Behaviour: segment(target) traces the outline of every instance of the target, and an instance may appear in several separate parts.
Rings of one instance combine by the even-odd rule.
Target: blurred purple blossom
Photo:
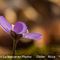
[[[23,22],[16,22],[16,24],[15,25],[11,24],[2,16],[0,16],[0,25],[2,29],[6,32],[10,32],[12,30],[13,31],[17,34],[22,34],[23,36],[23,38],[33,39],[36,40],[41,39],[41,37],[42,35],[38,33],[31,33],[27,32],[28,30],[26,24]]]

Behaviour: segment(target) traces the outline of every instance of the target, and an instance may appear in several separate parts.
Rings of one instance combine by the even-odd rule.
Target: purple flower
[[[9,32],[12,28],[11,24],[2,16],[0,16],[0,25],[5,32]]]
[[[2,16],[0,16],[0,25],[2,29],[6,32],[10,32],[11,30],[15,32],[17,34],[22,34],[23,36],[23,38],[25,38],[37,40],[41,38],[41,34],[37,33],[29,33],[26,25],[24,22],[16,22],[16,24],[15,25],[11,24]]]

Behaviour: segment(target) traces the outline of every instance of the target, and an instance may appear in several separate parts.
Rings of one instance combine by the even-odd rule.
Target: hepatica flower
[[[2,16],[0,16],[0,27],[7,33],[8,33],[11,35],[10,38],[11,36],[13,41],[13,56],[15,56],[16,51],[15,53],[16,47],[17,39],[14,39],[17,37],[12,37],[14,35],[9,33],[11,33],[13,32],[15,36],[21,35],[23,35],[18,37],[20,38],[21,37],[31,39],[36,40],[40,40],[41,36],[41,34],[37,33],[29,33],[28,29],[25,23],[23,22],[16,22],[15,25],[11,24]],[[12,58],[12,60],[15,60],[15,58]]]
[[[39,40],[41,38],[41,34],[37,33],[29,33],[28,29],[25,23],[24,22],[20,22],[20,21],[15,23],[15,25],[11,24],[2,16],[0,16],[0,25],[1,27],[5,32],[10,33],[10,31],[14,31],[17,35],[20,34],[22,34],[23,38],[26,38],[35,40]]]

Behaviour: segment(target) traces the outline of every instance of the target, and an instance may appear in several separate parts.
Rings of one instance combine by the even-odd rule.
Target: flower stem
[[[15,32],[11,31],[10,35],[8,32],[8,34],[13,41],[13,49],[12,47],[13,51],[12,55],[13,57],[12,60],[16,60],[16,58],[14,56],[16,56],[16,48],[17,42],[20,40],[17,40],[17,38],[20,39],[18,38],[22,37],[22,35],[18,35],[18,37]]]
[[[13,52],[12,56],[13,56],[12,60],[15,60],[14,55],[15,57],[16,49],[16,40],[14,38],[13,43]]]
[[[17,46],[16,42],[17,44],[16,35],[15,37],[11,36],[13,35],[13,32],[10,36],[10,34],[8,34],[13,41],[13,44],[12,51],[13,49],[12,53],[12,57],[13,55],[12,60],[15,60],[14,56],[16,56],[16,44]]]

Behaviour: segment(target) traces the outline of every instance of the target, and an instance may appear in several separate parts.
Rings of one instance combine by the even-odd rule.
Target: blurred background
[[[20,40],[17,44],[16,51],[16,55],[31,55],[33,56],[42,54],[40,55],[46,55],[50,54],[55,55],[59,55],[60,53],[60,0],[0,0],[0,16],[4,16],[7,20],[9,23],[14,24],[18,21],[21,21],[25,22],[28,28],[29,32],[37,32],[42,34],[42,39],[38,40],[34,40],[33,42],[33,40],[25,39],[24,38],[20,39]],[[4,55],[3,56],[7,55],[11,55],[12,51],[12,46],[13,42],[12,44],[12,39],[10,38],[6,32],[5,33],[1,27],[0,28],[0,55]]]

